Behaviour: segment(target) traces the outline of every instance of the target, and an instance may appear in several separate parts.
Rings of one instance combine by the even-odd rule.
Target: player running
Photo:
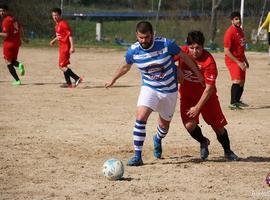
[[[141,73],[142,79],[142,85],[137,104],[137,109],[135,125],[133,131],[135,155],[126,163],[130,166],[136,166],[143,165],[142,154],[143,145],[146,135],[146,126],[148,118],[153,111],[155,111],[159,113],[157,133],[153,138],[154,146],[154,156],[157,158],[161,158],[162,152],[162,147],[161,140],[167,135],[174,112],[177,99],[177,90],[178,90],[176,66],[173,60],[173,56],[178,55],[184,60],[195,74],[200,78],[197,79],[203,83],[203,79],[195,65],[189,57],[181,51],[179,47],[173,42],[165,38],[158,37],[154,37],[153,29],[151,23],[147,21],[140,21],[136,27],[136,32],[137,42],[132,45],[127,51],[126,56],[126,63],[118,69],[112,80],[105,84],[106,88],[110,87],[122,76],[128,72],[133,64],[136,64]]]
[[[69,58],[70,60],[70,54],[75,52],[75,50],[72,36],[72,32],[67,22],[61,18],[61,14],[62,12],[60,8],[56,8],[52,9],[52,17],[55,23],[56,23],[55,27],[56,37],[52,40],[50,41],[50,45],[53,46],[56,41],[57,40],[58,40],[59,46],[59,66],[60,70],[64,72],[64,76],[68,87],[70,88],[78,86],[82,79],[71,70],[68,66],[70,63]],[[72,83],[70,77],[74,79],[74,86]]]
[[[209,139],[203,136],[201,129],[198,125],[199,123],[199,115],[201,114],[206,123],[210,125],[215,132],[218,140],[224,149],[225,158],[232,160],[238,160],[238,156],[234,154],[230,147],[230,142],[227,131],[224,127],[227,123],[226,119],[223,114],[220,105],[217,94],[217,90],[215,84],[218,72],[215,61],[210,53],[203,49],[205,39],[203,33],[199,31],[192,31],[188,33],[187,40],[187,46],[181,47],[182,51],[186,53],[193,59],[204,78],[205,82],[205,87],[201,85],[197,75],[193,73],[183,59],[178,56],[174,59],[179,61],[178,62],[180,68],[179,73],[183,73],[183,79],[179,80],[181,83],[179,90],[180,98],[180,111],[183,124],[191,136],[200,143],[200,157],[204,160],[209,156],[208,146],[210,143]]]
[[[21,85],[21,81],[18,76],[14,67],[18,68],[21,75],[23,76],[25,73],[24,65],[21,63],[17,61],[17,58],[19,50],[21,43],[21,36],[23,40],[27,42],[27,41],[23,36],[23,31],[22,27],[16,19],[8,13],[8,6],[6,5],[0,5],[0,15],[3,19],[2,24],[2,32],[0,32],[0,36],[4,38],[3,43],[3,56],[4,58],[10,73],[15,80],[13,83],[15,85]]]
[[[235,11],[230,15],[232,25],[226,30],[224,37],[224,42],[225,62],[230,74],[232,82],[231,91],[231,99],[229,107],[233,110],[236,109],[243,109],[240,108],[248,105],[240,101],[242,94],[243,94],[246,74],[246,69],[249,68],[249,64],[245,55],[245,38],[244,33],[241,27],[241,17],[239,12]]]

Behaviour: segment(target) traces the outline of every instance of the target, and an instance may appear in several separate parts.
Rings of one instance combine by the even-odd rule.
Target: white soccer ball
[[[108,160],[103,164],[102,171],[104,176],[110,180],[117,180],[121,179],[124,173],[124,167],[123,163],[120,160],[113,158]]]

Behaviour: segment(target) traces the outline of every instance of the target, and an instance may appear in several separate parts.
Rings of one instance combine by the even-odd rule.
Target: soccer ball
[[[103,164],[102,171],[104,176],[110,180],[117,180],[121,179],[124,173],[124,167],[123,163],[120,160],[113,158],[108,160]]]

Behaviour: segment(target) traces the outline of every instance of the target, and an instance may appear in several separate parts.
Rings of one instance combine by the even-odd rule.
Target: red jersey
[[[17,20],[12,16],[9,15],[5,17],[4,18],[2,22],[2,32],[7,33],[7,37],[4,38],[4,46],[20,46],[21,42],[20,35],[20,26]]]
[[[243,62],[244,60],[245,54],[244,56],[245,46],[245,37],[242,28],[238,28],[233,25],[231,25],[227,30],[225,33],[224,38],[224,47],[229,49],[233,55],[234,56],[240,61]],[[225,56],[225,62],[234,62],[226,55]]]
[[[215,86],[215,83],[218,73],[215,60],[209,52],[205,50],[203,50],[201,57],[195,60],[195,59],[191,58],[196,64],[199,70],[203,76],[205,80],[205,84],[207,84]],[[180,57],[176,57],[176,58],[179,62],[179,66],[180,65],[183,72],[184,78],[184,82],[182,85],[184,88],[189,87],[187,88],[192,88],[192,90],[197,90],[191,93],[193,94],[196,93],[196,95],[201,96],[205,88],[203,87],[199,81],[197,76],[194,73],[188,66]],[[187,54],[189,54],[189,51],[188,46],[184,46],[180,48],[182,49],[181,50]]]
[[[56,35],[59,42],[59,46],[61,50],[62,46],[63,48],[67,47],[70,48],[70,45],[69,36],[72,36],[72,32],[68,24],[65,20],[62,19],[56,24],[55,29]]]

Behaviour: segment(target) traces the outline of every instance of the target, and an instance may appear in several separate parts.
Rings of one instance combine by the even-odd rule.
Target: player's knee
[[[186,128],[188,132],[190,132],[194,131],[197,125],[198,124],[194,121],[189,121],[185,123],[185,128]]]

